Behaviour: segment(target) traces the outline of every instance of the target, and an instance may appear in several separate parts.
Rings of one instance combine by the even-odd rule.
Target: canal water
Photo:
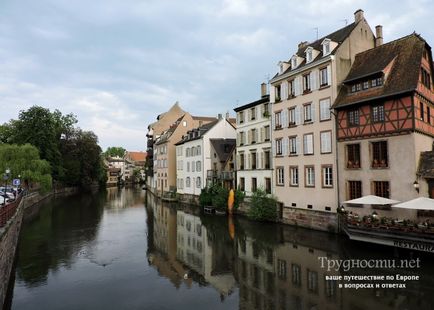
[[[425,255],[349,241],[336,235],[280,225],[251,222],[246,219],[201,215],[197,208],[164,204],[140,189],[110,189],[103,192],[57,199],[43,203],[37,215],[27,220],[22,229],[15,272],[15,277],[7,308],[18,309],[265,309],[434,309],[434,256]],[[420,268],[354,268],[347,270],[327,269],[327,263],[353,259],[376,261],[385,259],[396,260],[420,259]],[[347,282],[340,280],[328,280],[325,276],[357,276],[388,276],[388,281],[354,280]],[[380,285],[373,288],[338,288],[346,283]],[[421,277],[417,280],[403,282],[397,279],[397,274]],[[406,289],[381,287],[390,284],[406,284]]]

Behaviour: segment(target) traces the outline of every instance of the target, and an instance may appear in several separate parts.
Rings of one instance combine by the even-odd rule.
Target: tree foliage
[[[0,126],[0,140],[4,143],[12,143],[20,145],[30,144],[36,147],[39,152],[41,159],[46,160],[51,168],[52,177],[55,181],[71,186],[87,186],[97,181],[103,181],[106,177],[101,155],[102,150],[98,145],[98,141],[97,137],[93,132],[87,131],[74,127],[77,122],[76,117],[72,114],[63,115],[58,109],[52,112],[48,109],[38,106],[34,106],[25,111],[21,111],[17,120],[13,120]]]
[[[22,145],[0,144],[0,168],[2,172],[9,168],[10,170],[10,180],[16,178],[20,175],[22,180],[31,183],[38,183],[43,191],[47,191],[51,189],[52,181],[50,164],[45,160],[41,160],[37,148],[29,144]]]
[[[123,157],[126,151],[123,147],[108,147],[105,153],[104,154],[106,158],[109,157]]]
[[[250,207],[247,214],[248,217],[253,220],[264,221],[277,221],[278,211],[277,201],[275,197],[269,197],[267,193],[263,189],[259,189],[255,192],[254,192],[251,198]]]

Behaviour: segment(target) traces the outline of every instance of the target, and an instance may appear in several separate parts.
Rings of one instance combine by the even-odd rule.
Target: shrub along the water
[[[274,196],[269,196],[264,190],[260,189],[254,192],[251,198],[250,207],[247,213],[247,215],[250,219],[260,221],[276,221],[278,214],[277,200]]]

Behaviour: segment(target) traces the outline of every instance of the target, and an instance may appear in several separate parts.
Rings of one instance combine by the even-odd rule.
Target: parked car
[[[2,190],[0,190],[0,195],[3,195],[1,196],[5,195],[10,199],[15,199],[15,195],[11,192],[6,191],[6,193]]]
[[[15,200],[8,197],[9,196],[2,194],[4,195],[0,194],[0,204],[9,203],[14,201]]]

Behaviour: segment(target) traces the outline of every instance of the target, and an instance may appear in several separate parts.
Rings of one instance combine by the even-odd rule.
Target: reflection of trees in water
[[[107,196],[108,200],[107,209],[122,209],[137,206],[142,206],[146,195],[146,191],[140,190],[136,187],[124,187],[120,188],[116,187],[111,187],[106,189]]]
[[[70,268],[79,255],[82,250],[84,245],[94,240],[96,236],[103,212],[103,207],[106,200],[106,193],[102,193],[77,195],[69,197],[64,197],[52,200],[45,205],[41,206],[39,214],[35,219],[23,226],[20,236],[19,251],[19,255],[16,272],[19,280],[24,281],[27,286],[37,286],[46,281],[47,277],[49,271],[57,271],[59,267]]]

